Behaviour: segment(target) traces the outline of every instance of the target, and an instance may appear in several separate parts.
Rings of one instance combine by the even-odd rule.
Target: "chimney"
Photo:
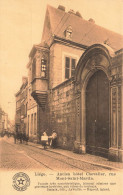
[[[94,19],[90,18],[88,21],[92,23],[95,23]]]
[[[65,7],[61,5],[59,5],[58,8],[59,9],[63,11],[65,11]]]
[[[68,13],[73,14],[75,14],[75,11],[71,9],[68,11]]]
[[[77,16],[81,18],[83,17],[81,16],[80,12],[77,11],[76,13],[76,17]]]

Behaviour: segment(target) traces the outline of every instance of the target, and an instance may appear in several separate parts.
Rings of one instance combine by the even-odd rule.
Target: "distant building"
[[[15,131],[15,121],[9,120],[8,118],[8,133],[13,134]]]
[[[27,96],[27,91],[28,79],[27,77],[23,77],[22,80],[22,85],[20,89],[16,94],[15,96],[16,98],[16,109],[15,124],[15,130],[18,132],[22,132],[24,133],[25,131],[28,136],[27,121],[27,103],[28,105]]]
[[[29,139],[32,141],[39,142],[40,137],[39,134],[40,129],[38,125],[38,123],[37,116],[39,111],[39,107],[38,105],[32,96],[31,97],[32,91],[32,85],[31,83],[33,78],[32,71],[32,67],[30,63],[27,65],[28,71],[28,84],[27,89],[28,97],[27,101],[28,99],[27,115],[28,119],[27,117],[27,124]],[[33,66],[37,65],[35,63],[35,58],[32,63],[33,63]]]
[[[8,114],[3,111],[1,107],[0,108],[0,134],[1,134],[8,131]]]
[[[40,141],[40,137],[44,130],[48,129],[49,136],[54,128],[58,135],[58,143],[59,147],[75,151],[81,153],[89,153],[97,155],[105,156],[112,160],[123,161],[123,141],[122,137],[123,133],[123,123],[122,119],[123,111],[122,101],[123,89],[122,81],[123,75],[123,67],[122,63],[123,55],[123,36],[96,25],[93,19],[84,20],[79,12],[74,13],[73,9],[66,13],[64,6],[60,6],[56,9],[48,5],[46,13],[41,43],[37,45],[34,45],[29,55],[29,62],[27,66],[29,71],[28,80],[28,109],[27,113],[28,117],[28,126],[29,136],[35,135],[37,137],[37,141]],[[34,124],[37,124],[37,131],[35,131]],[[32,95],[34,99],[30,99]]]
[[[7,132],[8,126],[8,114],[4,112],[3,111],[2,120],[2,126],[5,132],[6,130]]]

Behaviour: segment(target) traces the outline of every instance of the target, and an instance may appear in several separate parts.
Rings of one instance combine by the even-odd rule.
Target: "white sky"
[[[9,114],[9,119],[14,119],[15,113],[15,94],[19,89],[22,83],[22,76],[27,76],[27,71],[26,66],[28,62],[28,56],[33,44],[40,44],[43,27],[46,8],[47,4],[51,5],[57,8],[59,4],[65,6],[67,11],[70,9],[80,12],[83,18],[88,20],[89,18],[93,18],[97,24],[113,31],[123,34],[123,0],[0,0],[0,104],[3,110]]]

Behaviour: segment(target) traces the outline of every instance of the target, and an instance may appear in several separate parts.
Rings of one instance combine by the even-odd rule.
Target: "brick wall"
[[[66,81],[52,90],[49,94],[48,99],[48,107],[46,108],[47,122],[49,122],[49,134],[51,134],[52,130],[55,129],[58,135],[58,145],[63,148],[72,150],[71,149],[73,148],[73,144],[75,140],[75,101],[74,88],[73,79],[69,79],[71,80]]]

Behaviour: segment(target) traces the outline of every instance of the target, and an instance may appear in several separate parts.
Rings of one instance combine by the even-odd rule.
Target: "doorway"
[[[99,155],[107,157],[108,153],[109,145],[109,81],[106,75],[103,70],[98,70],[92,75],[88,82],[86,89],[86,149],[87,153],[96,154],[94,155]]]

